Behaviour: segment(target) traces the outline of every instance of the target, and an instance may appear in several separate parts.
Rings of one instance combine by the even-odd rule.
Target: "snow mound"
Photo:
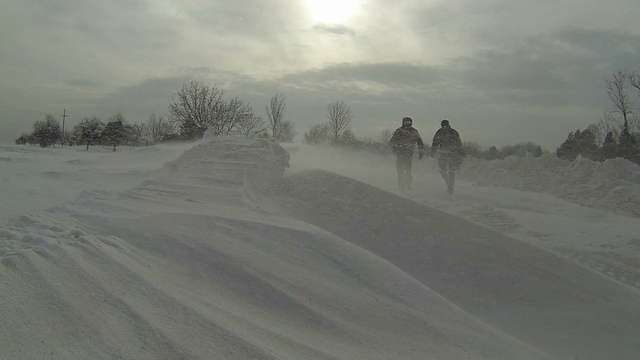
[[[640,216],[640,166],[624,159],[619,158],[598,162],[579,156],[573,161],[562,160],[553,154],[548,154],[538,158],[510,156],[502,160],[487,161],[469,157],[461,170],[461,177],[480,186],[492,186],[547,193],[583,205],[627,215]]]

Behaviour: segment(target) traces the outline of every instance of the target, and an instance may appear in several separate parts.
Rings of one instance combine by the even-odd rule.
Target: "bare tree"
[[[627,92],[627,88],[633,75],[626,71],[618,71],[612,74],[612,79],[606,79],[606,85],[607,93],[614,105],[613,113],[617,113],[621,115],[623,120],[623,131],[629,131],[629,119],[633,113],[631,100],[630,100]]]
[[[213,120],[209,125],[212,129],[214,135],[228,135],[238,124],[242,119],[254,113],[250,105],[237,97],[236,97],[228,101],[222,101],[216,110],[213,115]]]
[[[638,90],[640,90],[640,75],[637,71],[633,71],[633,72],[629,74],[629,80],[630,84]]]
[[[337,100],[337,101],[328,105],[326,115],[329,121],[330,132],[332,136],[332,140],[335,142],[339,142],[341,136],[344,131],[350,129],[351,125],[353,119],[351,111],[347,103],[342,100]]]
[[[639,91],[640,91],[640,73],[639,75],[637,71],[635,71],[630,74],[629,79],[630,84]],[[631,131],[635,133],[640,133],[640,119],[638,116],[638,114],[634,114],[634,115],[631,120],[632,124],[633,124],[632,129]]]
[[[269,104],[266,108],[267,115],[273,138],[276,139],[281,139],[282,135],[281,133],[283,129],[284,114],[286,106],[285,103],[285,98],[283,94],[275,94],[271,99]]]
[[[259,116],[252,112],[241,118],[238,124],[238,128],[245,137],[250,138],[260,133],[265,132],[266,128],[266,124],[264,120]]]
[[[221,109],[223,102],[222,98],[224,93],[223,90],[215,85],[209,87],[197,81],[191,81],[188,85],[186,84],[171,98],[169,107],[170,115],[169,113],[170,121],[178,125],[182,136],[188,139],[193,139],[202,136],[208,127],[216,121],[221,119],[215,116]],[[217,129],[225,128],[218,123]]]
[[[171,122],[167,120],[162,116],[158,117],[152,113],[146,123],[147,136],[152,143],[156,143],[161,141],[168,136],[172,135],[176,132],[176,128],[175,123]]]

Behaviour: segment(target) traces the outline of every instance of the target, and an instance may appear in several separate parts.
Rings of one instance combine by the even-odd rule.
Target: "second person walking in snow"
[[[390,144],[393,151],[396,156],[396,165],[398,176],[399,190],[403,192],[411,190],[412,180],[412,161],[416,145],[419,150],[419,159],[422,159],[424,155],[424,143],[418,131],[412,126],[413,120],[409,117],[402,118],[402,126],[395,130],[390,140]]]
[[[438,156],[438,163],[440,173],[447,186],[447,193],[453,194],[455,179],[455,173],[460,167],[464,159],[464,153],[459,133],[450,126],[449,120],[445,119],[441,121],[441,128],[437,130],[433,138],[431,149],[431,157]]]

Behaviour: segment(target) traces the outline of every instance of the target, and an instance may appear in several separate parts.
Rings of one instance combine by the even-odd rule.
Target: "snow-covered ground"
[[[516,167],[517,158],[484,164],[469,161],[452,197],[448,195],[431,159],[414,163],[414,190],[407,196],[398,196],[392,157],[299,145],[289,146],[292,164],[281,181],[271,182],[262,173],[246,172],[263,156],[260,149],[245,140],[215,138],[198,144],[179,144],[117,150],[48,149],[14,146],[0,147],[0,287],[0,359],[80,358],[179,359],[636,359],[640,353],[640,222],[637,217],[637,167],[609,162],[609,179],[589,163],[560,164],[534,171],[531,165]],[[582,169],[587,164],[584,177],[568,175],[571,168]],[[560,174],[561,184],[547,178],[549,172]],[[614,195],[625,201],[616,206]]]

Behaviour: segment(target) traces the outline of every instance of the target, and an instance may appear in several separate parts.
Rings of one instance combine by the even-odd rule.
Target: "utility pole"
[[[63,112],[63,114],[61,115],[63,119],[62,130],[62,142],[61,147],[65,146],[64,145],[65,137],[65,119],[68,115],[66,113],[66,109],[64,109]]]

